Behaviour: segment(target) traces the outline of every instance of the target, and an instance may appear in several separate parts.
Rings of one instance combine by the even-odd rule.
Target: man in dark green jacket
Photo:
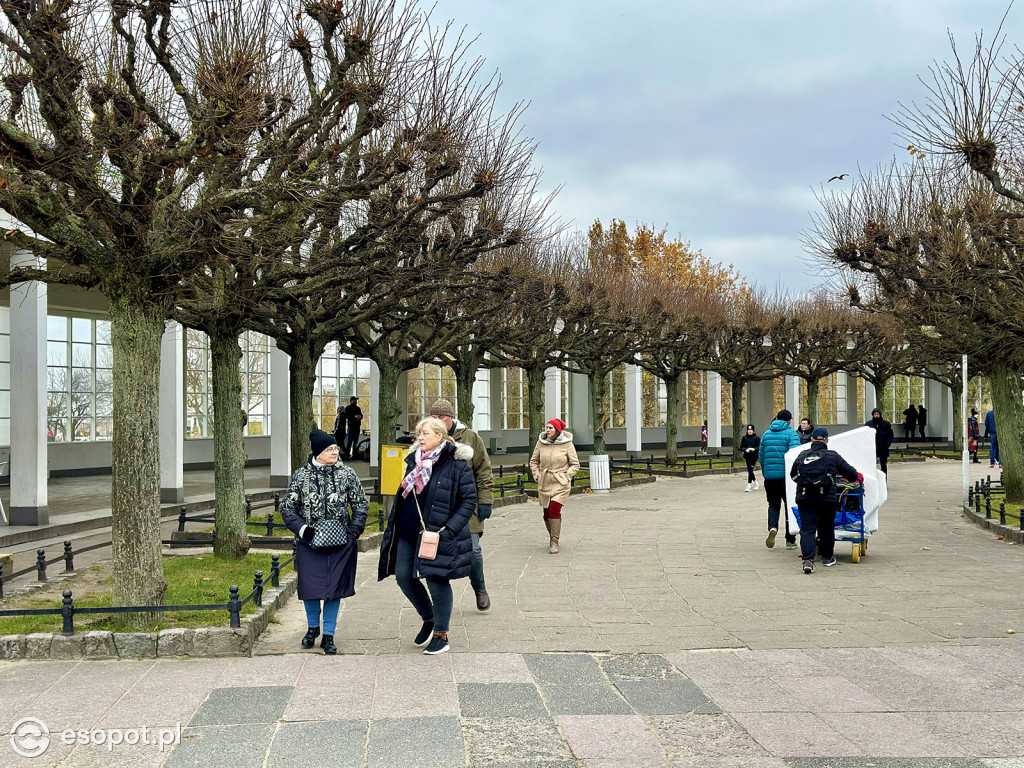
[[[431,406],[430,415],[439,418],[448,428],[449,434],[456,442],[470,446],[474,453],[471,463],[477,487],[477,512],[470,518],[469,525],[473,547],[473,564],[470,578],[476,597],[478,610],[484,611],[490,607],[490,599],[486,590],[483,568],[483,557],[480,542],[484,529],[483,523],[491,514],[493,502],[493,476],[490,460],[483,441],[479,434],[458,420],[452,403],[445,399],[440,399]]]

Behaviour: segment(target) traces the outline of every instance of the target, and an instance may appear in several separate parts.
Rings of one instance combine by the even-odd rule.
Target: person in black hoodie
[[[796,431],[799,435],[801,444],[805,444],[810,442],[812,433],[814,429],[814,425],[807,418],[803,418],[800,423]]]
[[[875,429],[875,441],[876,455],[881,469],[887,476],[887,462],[889,455],[891,445],[894,439],[894,432],[891,423],[883,418],[880,409],[876,408],[872,410],[872,419],[866,422],[865,426]]]
[[[835,538],[834,531],[838,500],[836,492],[836,476],[841,475],[851,482],[863,482],[863,476],[836,452],[827,448],[828,434],[826,429],[819,427],[812,434],[811,447],[798,455],[793,463],[790,475],[797,485],[796,500],[799,513],[803,572],[809,574],[813,572],[816,547],[820,551],[823,566],[830,567],[836,564],[834,553]]]
[[[740,445],[747,467],[747,484],[745,492],[758,489],[758,485],[754,470],[758,458],[760,443],[760,437],[757,433],[753,424],[748,424]]]
[[[905,439],[909,442],[915,438],[915,433],[918,417],[918,412],[912,403],[908,408],[903,411],[904,419],[904,425]]]

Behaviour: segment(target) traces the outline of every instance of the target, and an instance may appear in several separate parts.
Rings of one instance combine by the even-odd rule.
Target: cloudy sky
[[[767,287],[809,288],[821,280],[804,258],[800,239],[818,190],[831,175],[871,168],[907,151],[888,119],[902,101],[920,99],[925,91],[916,79],[934,59],[949,57],[948,29],[963,48],[971,49],[976,31],[995,32],[1008,0],[509,0],[436,0],[434,20],[453,19],[478,39],[475,50],[502,73],[502,103],[531,102],[523,124],[539,143],[538,157],[548,188],[565,185],[555,204],[559,215],[584,230],[595,218],[651,223],[689,240],[713,259],[733,263],[748,277]],[[1013,10],[1004,28],[1009,46],[1024,45],[1024,9]]]

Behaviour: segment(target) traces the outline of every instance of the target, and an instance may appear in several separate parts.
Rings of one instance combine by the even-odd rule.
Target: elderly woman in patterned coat
[[[302,648],[311,649],[321,632],[320,617],[323,600],[323,636],[321,644],[325,654],[336,654],[334,636],[341,599],[355,595],[354,585],[357,560],[356,540],[364,530],[369,508],[368,502],[356,473],[339,461],[340,449],[333,435],[315,428],[310,434],[311,453],[305,465],[294,472],[281,506],[281,513],[285,524],[298,538],[296,553],[296,568],[298,575],[298,596],[305,604],[308,631],[301,641]]]

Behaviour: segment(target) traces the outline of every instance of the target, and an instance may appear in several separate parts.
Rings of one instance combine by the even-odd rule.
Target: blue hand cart
[[[863,486],[860,482],[851,483],[841,478],[837,480],[837,491],[839,495],[835,524],[835,541],[849,541],[852,545],[852,561],[857,564],[867,552],[867,542],[869,534],[865,530],[864,519]]]

